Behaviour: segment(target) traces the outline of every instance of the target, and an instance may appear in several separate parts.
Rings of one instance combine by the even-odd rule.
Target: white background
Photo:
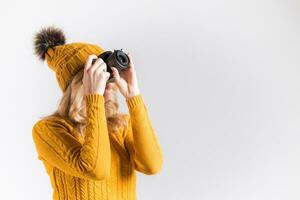
[[[300,198],[300,38],[300,2],[296,0],[253,0],[143,1],[139,0],[117,1],[12,1],[0,3],[1,35],[0,39],[1,77],[1,110],[0,181],[1,199],[51,200],[52,194],[50,180],[37,156],[31,136],[31,128],[39,116],[50,114],[57,106],[61,93],[53,72],[33,54],[32,36],[43,26],[57,25],[65,31],[68,43],[80,41],[95,43],[108,50],[123,48],[133,55],[138,75],[139,85],[164,152],[164,164],[162,169],[155,177],[138,173],[137,192],[139,200],[188,200],[295,200]],[[120,97],[123,111],[127,111],[124,102],[124,98]]]

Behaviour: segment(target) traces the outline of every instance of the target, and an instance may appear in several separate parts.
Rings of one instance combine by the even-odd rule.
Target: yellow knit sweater
[[[163,163],[163,157],[161,147],[148,115],[148,111],[141,94],[135,96],[126,101],[129,110],[129,114],[122,114],[129,122],[128,128],[120,128],[118,132],[110,134],[107,127],[103,95],[93,93],[85,96],[87,112],[87,125],[85,129],[85,139],[81,138],[74,128],[62,118],[54,117],[46,119],[41,119],[36,122],[32,129],[32,136],[37,151],[38,159],[42,161],[50,178],[53,191],[53,200],[136,200],[136,170],[142,173],[149,175],[159,172]]]

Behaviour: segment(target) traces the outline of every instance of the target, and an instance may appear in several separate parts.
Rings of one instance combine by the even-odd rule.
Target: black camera
[[[121,50],[107,51],[104,52],[97,56],[97,57],[102,59],[106,64],[107,68],[107,72],[111,73],[110,74],[110,77],[108,78],[107,83],[115,81],[113,76],[111,67],[115,67],[119,72],[120,73],[130,67],[130,62],[129,58],[127,54],[123,52],[122,48]],[[95,61],[94,59],[93,64]]]

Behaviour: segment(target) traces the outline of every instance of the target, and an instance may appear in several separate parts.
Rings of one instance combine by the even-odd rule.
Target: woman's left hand
[[[128,52],[129,62],[129,68],[126,69],[120,72],[114,67],[112,67],[113,75],[115,79],[115,82],[121,93],[126,99],[127,100],[133,97],[134,96],[141,94],[140,93],[137,80],[136,73],[132,57]]]

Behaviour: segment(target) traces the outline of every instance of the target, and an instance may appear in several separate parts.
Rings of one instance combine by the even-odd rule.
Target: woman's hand
[[[107,81],[111,73],[107,72],[107,67],[105,62],[100,58],[99,58],[95,55],[90,55],[87,60],[85,64],[84,71],[83,80],[84,91],[85,95],[93,93],[97,93],[101,95],[103,95],[105,90],[106,84]],[[96,60],[93,64],[94,59],[96,59]]]
[[[134,65],[132,58],[132,57],[128,52],[129,62],[129,68],[120,72],[114,67],[112,67],[113,77],[114,75],[115,81],[115,82],[121,93],[126,99],[127,100],[133,97],[134,96],[141,94],[140,93],[137,80],[136,73]]]

